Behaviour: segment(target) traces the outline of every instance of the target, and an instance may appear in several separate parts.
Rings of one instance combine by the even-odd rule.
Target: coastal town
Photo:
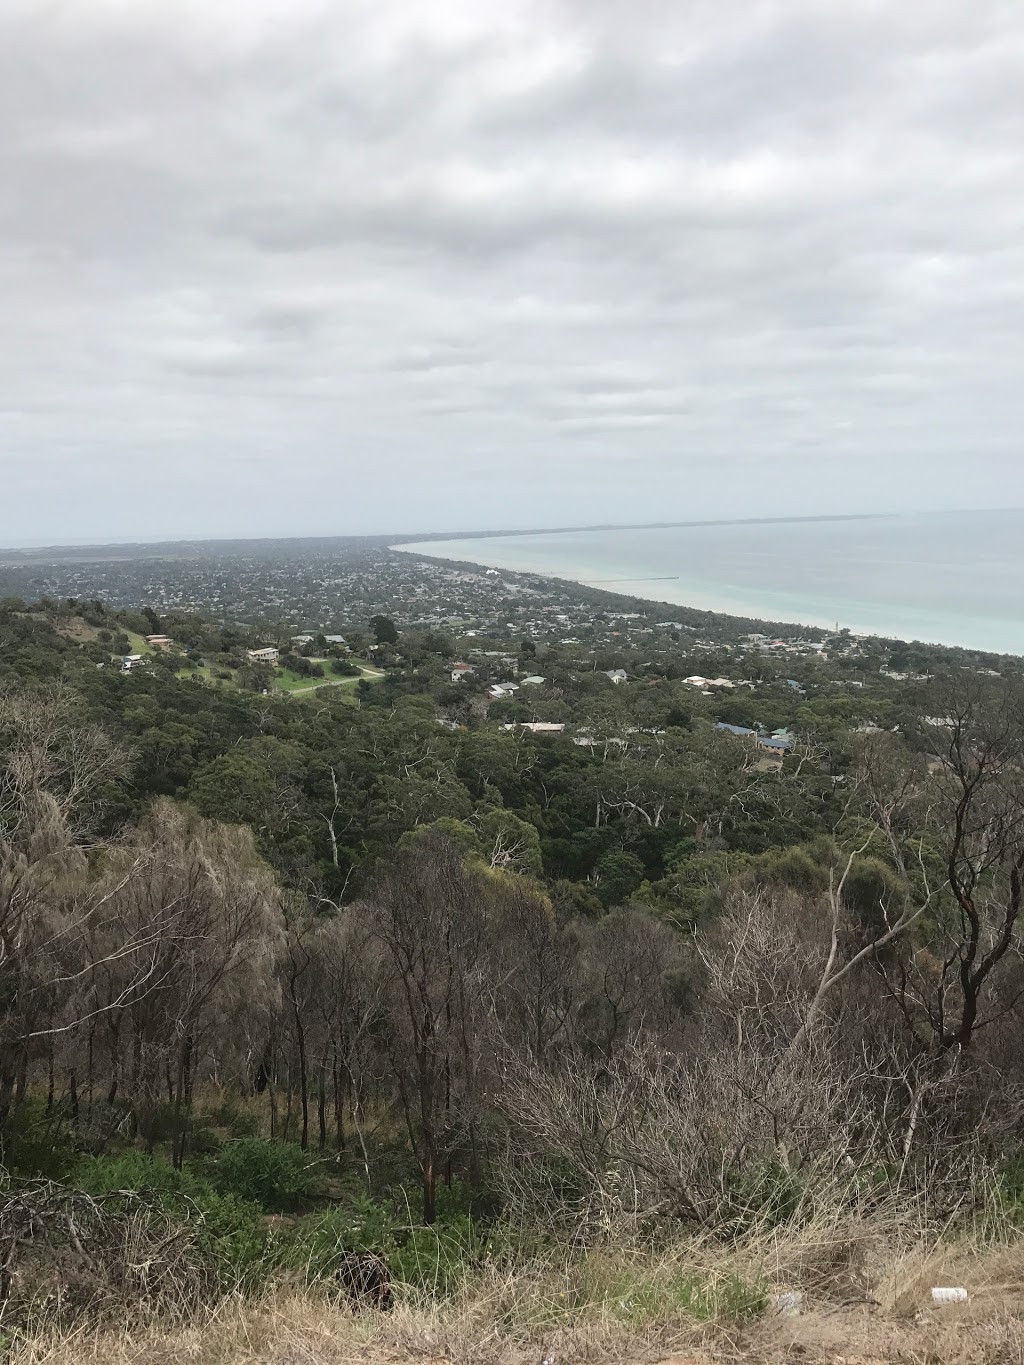
[[[348,541],[213,543],[180,556],[170,547],[122,547],[50,557],[0,556],[0,602],[40,601],[73,622],[83,612],[94,638],[86,644],[101,668],[109,660],[125,674],[158,671],[232,690],[315,698],[326,687],[350,702],[371,700],[365,689],[418,692],[432,697],[437,724],[450,729],[494,726],[538,738],[564,736],[581,749],[636,748],[640,734],[662,735],[669,726],[706,721],[724,738],[749,745],[760,766],[773,769],[825,734],[919,727],[930,708],[917,694],[954,657],[980,674],[1016,671],[1014,660],[787,623],[766,623],[637,598],[531,574],[433,558],[369,539]],[[123,621],[114,631],[102,631],[103,613],[119,613]]]
[[[100,599],[115,609],[146,603],[157,613],[188,612],[274,634],[276,644],[288,634],[345,635],[383,614],[406,630],[443,631],[460,641],[462,650],[485,656],[490,648],[528,640],[536,645],[592,657],[639,651],[661,656],[669,650],[692,659],[725,654],[811,661],[824,658],[894,668],[894,675],[921,672],[920,651],[842,630],[763,622],[646,600],[531,574],[442,561],[392,548],[375,537],[325,541],[209,542],[194,546],[110,547],[88,551],[0,552],[0,597],[55,601]],[[690,670],[690,679],[707,691],[737,681],[707,666]]]

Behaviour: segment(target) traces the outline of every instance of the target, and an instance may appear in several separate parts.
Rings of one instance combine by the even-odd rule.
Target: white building
[[[267,646],[254,649],[250,649],[246,651],[249,662],[255,664],[263,664],[276,665],[279,655],[278,648]]]

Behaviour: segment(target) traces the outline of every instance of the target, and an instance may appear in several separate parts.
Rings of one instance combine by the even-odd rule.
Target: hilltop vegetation
[[[280,1282],[336,1283],[365,1309],[463,1296],[488,1275],[563,1284],[532,1326],[513,1313],[509,1330],[552,1333],[599,1305],[620,1323],[755,1319],[769,1303],[777,1274],[752,1248],[825,1227],[838,1256],[855,1227],[970,1229],[981,1240],[1012,1236],[1021,1213],[1022,971],[1019,922],[1024,868],[1024,695],[1016,670],[955,656],[902,654],[910,678],[845,645],[779,659],[733,641],[689,656],[679,638],[609,649],[508,638],[484,652],[468,637],[367,619],[328,660],[376,674],[295,698],[272,688],[244,651],[292,639],[179,614],[6,600],[0,607],[0,1137],[4,1164],[5,1330],[20,1340],[42,1295],[58,1324],[130,1308],[175,1315]],[[176,643],[127,673],[115,661],[156,626]],[[630,1247],[625,1290],[605,1261],[610,1246]],[[494,684],[534,673],[543,680],[493,698]],[[705,1254],[716,1245],[732,1257],[724,1279]],[[351,1274],[374,1266],[375,1290]]]

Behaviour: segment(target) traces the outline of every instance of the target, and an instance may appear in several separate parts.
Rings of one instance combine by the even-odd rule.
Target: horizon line
[[[152,549],[222,544],[249,545],[319,541],[378,541],[388,547],[437,541],[608,531],[689,528],[705,526],[760,525],[871,520],[923,515],[951,515],[967,512],[1008,512],[1024,510],[1019,507],[933,509],[929,511],[901,511],[846,513],[824,513],[741,518],[721,517],[668,521],[590,523],[581,525],[411,532],[379,532],[316,534],[273,536],[185,536],[170,538],[48,543],[0,546],[0,555],[22,557],[54,552]]]

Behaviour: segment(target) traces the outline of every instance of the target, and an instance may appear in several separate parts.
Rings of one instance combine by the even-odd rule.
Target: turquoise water
[[[758,618],[828,626],[837,624],[861,632],[1024,655],[1024,510],[1016,510],[931,514],[835,520],[713,524],[660,528],[555,532],[404,544],[398,549],[568,579],[634,596]]]

